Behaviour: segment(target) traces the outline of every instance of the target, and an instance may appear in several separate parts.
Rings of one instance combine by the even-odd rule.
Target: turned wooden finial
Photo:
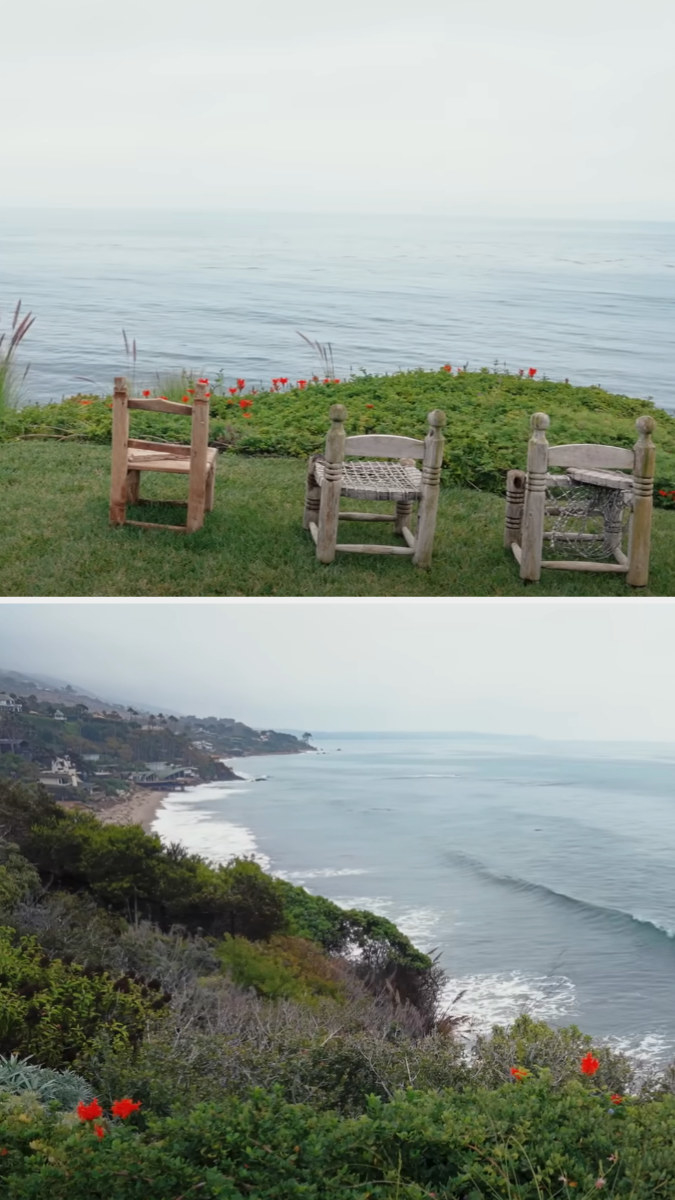
[[[432,410],[427,417],[428,424],[431,428],[442,429],[446,424],[446,414],[441,410]]]
[[[335,404],[330,407],[329,414],[332,422],[343,425],[347,418],[347,409],[341,404]]]
[[[544,431],[550,427],[550,419],[548,415],[542,412],[538,412],[533,414],[531,418],[531,429],[533,434],[539,431]]]
[[[657,424],[652,416],[643,415],[636,420],[636,427],[642,439],[647,439],[653,432]]]
[[[206,393],[207,386],[203,381],[199,381],[195,384],[193,402],[206,402],[207,398]]]

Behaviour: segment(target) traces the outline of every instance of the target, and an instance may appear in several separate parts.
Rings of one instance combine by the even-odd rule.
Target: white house
[[[6,712],[17,713],[21,712],[23,707],[21,703],[8,694],[4,693],[0,693],[0,712]]]
[[[76,769],[68,756],[53,758],[50,771],[40,774],[39,782],[48,789],[59,790],[80,787],[81,781]]]

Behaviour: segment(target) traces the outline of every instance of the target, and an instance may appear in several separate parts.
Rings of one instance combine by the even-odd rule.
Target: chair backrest
[[[546,413],[534,413],[531,419],[531,436],[528,451],[528,472],[538,472],[553,467],[629,471],[633,473],[642,473],[642,468],[636,472],[638,450],[643,446],[651,445],[650,436],[655,424],[651,417],[640,417],[636,423],[640,438],[633,448],[628,448],[592,443],[565,444],[550,446],[546,437],[546,431],[551,423]]]
[[[407,459],[430,461],[438,459],[438,468],[442,460],[443,435],[442,429],[446,422],[445,414],[439,409],[428,413],[428,430],[425,440],[420,440],[398,435],[370,434],[346,436],[344,426],[348,411],[343,405],[337,404],[330,407],[331,427],[326,438],[326,460],[334,463],[343,462],[344,456]]]
[[[153,449],[160,443],[129,438],[129,410],[135,410],[182,415],[191,417],[191,444],[176,452],[183,452],[204,461],[208,444],[209,402],[205,383],[199,382],[195,384],[193,404],[176,403],[163,397],[130,398],[128,382],[124,377],[116,377],[114,382],[112,432],[113,456],[116,450],[126,454],[127,448]]]

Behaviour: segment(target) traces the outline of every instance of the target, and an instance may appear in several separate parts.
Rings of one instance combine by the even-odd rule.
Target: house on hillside
[[[23,707],[22,703],[15,699],[10,695],[6,693],[0,693],[0,713],[19,713],[22,711]]]
[[[81,787],[82,781],[76,769],[68,756],[53,758],[50,771],[43,772],[39,778],[39,782],[49,790],[57,792]]]
[[[54,714],[52,718],[56,721],[61,721],[66,722],[66,717],[60,709],[57,709]]]
[[[200,774],[194,767],[168,766],[134,773],[131,777],[139,786],[147,786],[154,787],[166,785],[194,785],[200,781]]]
[[[7,737],[9,738],[0,738],[0,754],[6,753],[20,756],[29,759],[31,755],[28,741],[26,739]]]

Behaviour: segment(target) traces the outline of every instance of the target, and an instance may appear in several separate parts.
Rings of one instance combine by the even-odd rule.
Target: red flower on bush
[[[125,1119],[133,1112],[138,1110],[141,1106],[141,1102],[135,1102],[129,1098],[123,1098],[120,1100],[114,1101],[111,1107],[111,1111],[114,1116],[118,1116]]]
[[[243,416],[248,419],[250,419],[252,415],[250,412],[244,412]]]
[[[8,1152],[9,1152],[7,1148],[0,1148],[0,1156],[4,1156],[8,1154]]]
[[[230,387],[228,390],[231,396],[237,393],[237,388],[235,387]]]
[[[100,1126],[95,1126],[94,1129],[96,1136],[101,1140],[105,1135],[105,1131],[104,1127]]]
[[[613,1104],[618,1105],[622,1103],[623,1099],[622,1095],[616,1094],[612,1094],[610,1098]]]
[[[598,1059],[589,1051],[581,1061],[580,1068],[583,1073],[590,1076],[595,1074],[598,1069],[600,1064]]]
[[[307,380],[298,380],[297,383],[298,389],[299,387],[302,391],[307,385]]]
[[[239,402],[240,408],[244,409],[248,408],[252,406],[253,401],[243,398]]]
[[[185,403],[189,403],[189,397],[188,395],[184,395],[182,398],[182,402]]]
[[[532,367],[528,369],[528,374],[530,378],[532,378],[536,375],[537,371],[537,369]]]
[[[366,408],[371,409],[375,408],[373,407],[375,406],[371,403],[367,403],[369,404],[366,404]]]
[[[245,379],[237,379],[237,387],[239,391],[243,391],[243,390],[245,386]]]
[[[523,1079],[529,1075],[529,1070],[517,1067],[511,1067],[510,1072],[515,1079],[519,1081]]]
[[[451,372],[452,368],[451,364],[444,364],[442,368],[443,370],[447,372]]]
[[[340,383],[340,379],[334,379],[331,381],[335,384],[339,384]]]
[[[203,377],[205,378],[201,378],[197,381],[201,384],[209,385],[208,384],[209,380],[207,379],[209,378]]]
[[[91,404],[93,402],[90,400],[82,400],[79,402],[81,406],[86,406]]]
[[[95,1097],[88,1105],[83,1102],[79,1102],[77,1106],[77,1115],[81,1120],[86,1121],[95,1120],[103,1115],[103,1110],[99,1102]]]
[[[142,393],[143,397],[149,397],[151,394],[150,390],[144,390]]]

